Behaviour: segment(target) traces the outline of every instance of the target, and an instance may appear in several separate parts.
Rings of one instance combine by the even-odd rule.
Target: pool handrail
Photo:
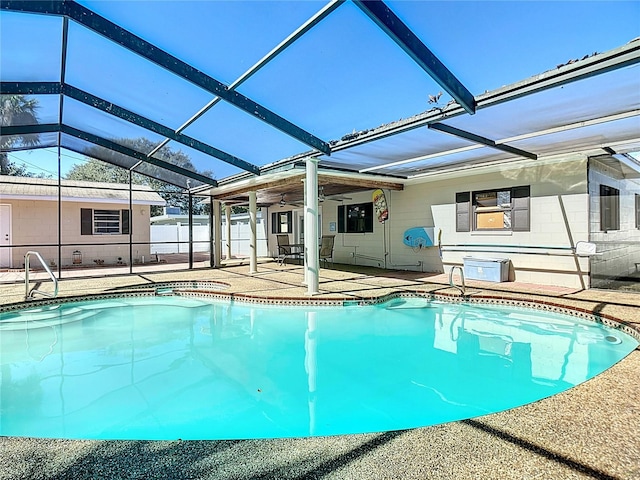
[[[25,255],[25,259],[24,263],[25,267],[25,301],[33,300],[36,293],[52,298],[56,298],[58,293],[58,280],[52,272],[40,254],[35,251],[28,251]],[[54,283],[54,290],[53,294],[35,289],[38,285],[37,283],[31,291],[29,289],[29,281],[30,259],[31,255],[35,255],[38,259],[45,270]]]
[[[466,295],[465,294],[466,288],[464,276],[464,271],[462,267],[458,265],[451,267],[451,269],[449,275],[449,285],[460,290],[462,296]],[[453,280],[453,276],[455,269],[459,269],[462,283],[461,287],[455,284]]]

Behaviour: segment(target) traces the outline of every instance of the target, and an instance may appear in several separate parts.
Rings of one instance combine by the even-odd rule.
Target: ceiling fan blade
[[[341,195],[337,194],[339,195],[330,195],[324,198],[331,200],[337,201],[348,200],[352,200],[352,197]]]

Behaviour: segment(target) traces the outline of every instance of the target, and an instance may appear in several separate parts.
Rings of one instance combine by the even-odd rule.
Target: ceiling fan
[[[304,206],[300,203],[292,202],[287,202],[285,199],[285,193],[281,193],[281,198],[279,202],[280,207],[283,207],[287,205],[299,207]]]
[[[321,202],[325,200],[325,199],[329,200],[338,201],[348,200],[352,200],[352,198],[350,197],[338,194],[334,195],[325,195],[324,191],[324,187],[321,185],[319,188],[318,197],[318,201]]]

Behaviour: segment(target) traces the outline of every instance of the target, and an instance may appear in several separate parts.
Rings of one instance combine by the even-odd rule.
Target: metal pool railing
[[[463,296],[465,295],[466,288],[464,276],[464,271],[462,267],[458,266],[455,266],[451,268],[449,276],[449,283],[451,287],[455,287],[456,288],[460,291]],[[460,269],[460,273],[462,285],[461,287],[455,284],[453,277],[454,272],[456,269]]]
[[[25,301],[33,300],[35,294],[40,294],[44,296],[53,298],[57,297],[58,291],[58,281],[54,274],[53,274],[40,254],[35,251],[28,251],[25,255]],[[29,281],[30,259],[31,255],[35,255],[38,259],[43,267],[50,277],[54,284],[54,290],[53,294],[38,290],[40,283],[37,283],[30,291],[29,286]]]

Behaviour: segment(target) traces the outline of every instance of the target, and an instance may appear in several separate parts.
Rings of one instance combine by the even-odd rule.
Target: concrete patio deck
[[[68,479],[75,478],[276,479],[571,479],[586,478],[631,480],[640,478],[640,349],[604,373],[564,393],[508,411],[477,418],[430,427],[371,434],[295,439],[228,441],[80,441],[0,437],[0,479]],[[259,264],[258,273],[251,275],[247,263],[223,268],[172,272],[153,272],[127,276],[112,276],[63,280],[60,285],[60,296],[95,294],[142,285],[183,280],[205,280],[222,282],[228,286],[224,293],[275,299],[307,298],[301,266],[270,263]],[[592,290],[579,291],[512,282],[506,283],[467,282],[467,294],[550,303],[597,313],[623,321],[633,328],[640,330],[640,295]],[[444,275],[338,266],[320,271],[320,292],[315,298],[372,298],[394,292],[412,291],[457,294]],[[24,284],[1,284],[0,305],[21,301],[24,296]]]

